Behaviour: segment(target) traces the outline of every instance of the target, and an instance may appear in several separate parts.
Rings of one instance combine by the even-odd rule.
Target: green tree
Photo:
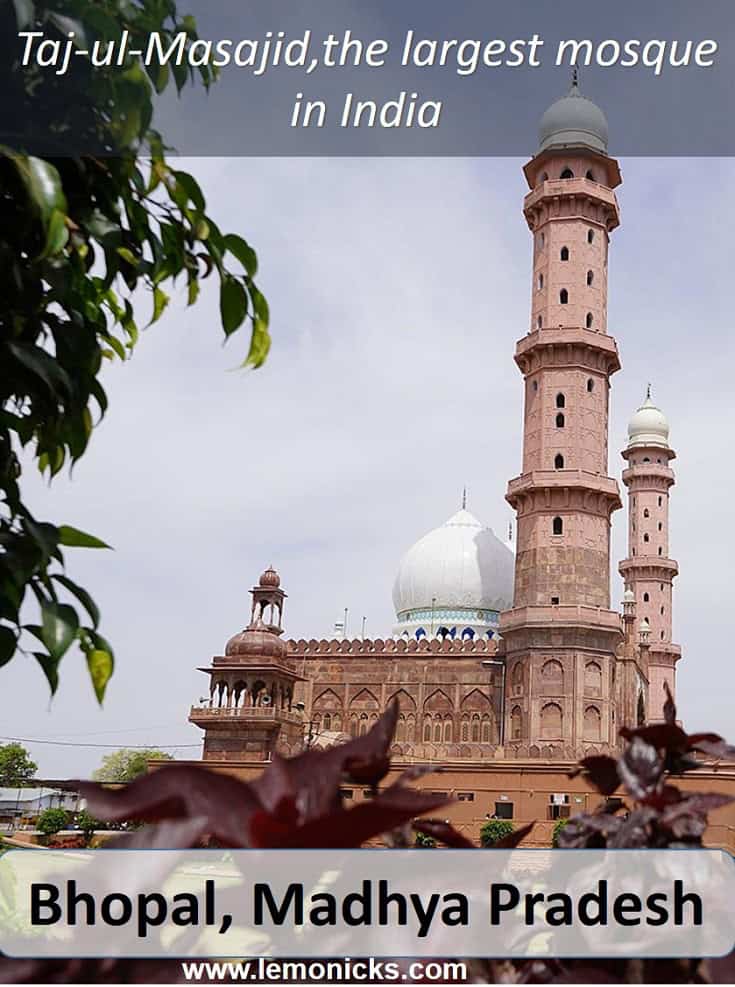
[[[492,819],[485,822],[482,826],[480,832],[480,841],[483,848],[491,847],[503,838],[513,832],[514,826],[510,820],[500,819]]]
[[[72,526],[35,518],[24,501],[21,480],[30,460],[50,479],[81,458],[108,405],[100,374],[105,360],[127,360],[135,348],[141,321],[154,324],[165,310],[173,286],[184,291],[189,306],[196,302],[204,277],[218,278],[221,325],[225,338],[249,324],[250,342],[243,366],[259,367],[270,346],[268,303],[255,285],[256,252],[239,234],[221,232],[194,177],[169,163],[163,136],[152,127],[154,97],[173,85],[180,92],[189,84],[211,85],[217,73],[208,67],[146,65],[129,54],[123,66],[93,67],[88,58],[71,59],[68,73],[20,65],[18,31],[39,31],[65,45],[72,31],[79,46],[118,41],[128,31],[128,51],[141,49],[152,31],[160,32],[164,51],[178,32],[185,32],[188,46],[197,38],[194,19],[178,14],[174,0],[0,0],[0,78],[3,90],[3,114],[12,113],[12,143],[0,144],[0,668],[20,651],[37,659],[53,694],[57,689],[60,661],[75,642],[85,656],[95,694],[100,703],[113,670],[113,649],[99,631],[100,614],[90,593],[65,574],[65,550],[72,547],[107,548],[105,542]],[[71,132],[99,153],[67,154]],[[20,609],[28,596],[39,617],[24,623]]]
[[[93,816],[85,809],[76,813],[75,822],[83,834],[86,842],[89,843],[94,835],[95,831],[106,830],[110,828],[109,824],[99,820]]]
[[[0,746],[0,787],[12,787],[24,785],[34,777],[37,770],[37,764],[31,759],[27,750],[20,743],[10,743]]]
[[[156,749],[147,749],[141,750],[124,748],[109,754],[104,757],[100,766],[93,774],[94,780],[107,783],[120,782],[118,783],[129,782],[146,773],[147,769],[147,761],[151,759],[164,760],[173,760],[171,755]]]
[[[48,808],[39,814],[36,825],[37,829],[46,836],[51,836],[66,828],[69,822],[69,814],[64,808]]]
[[[568,818],[559,818],[556,822],[553,828],[552,835],[552,847],[558,848],[559,844],[559,835],[568,822]]]

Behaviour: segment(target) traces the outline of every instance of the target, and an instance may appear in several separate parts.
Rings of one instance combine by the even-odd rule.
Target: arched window
[[[574,177],[573,171],[567,167],[562,172],[560,176],[561,179],[570,179]]]
[[[513,666],[512,677],[513,693],[517,695],[523,692],[523,664],[519,661]]]
[[[593,171],[588,169],[585,176],[588,180],[595,181],[594,173],[592,172]]]
[[[662,547],[659,547],[658,550],[658,555],[661,556],[662,556]]]
[[[432,731],[432,726],[431,721],[429,717],[427,717],[424,724],[423,739],[426,742],[431,741]]]
[[[564,458],[562,454],[558,453],[555,457],[554,462],[554,468],[559,470],[564,468]]]
[[[489,716],[485,715],[482,720],[481,735],[481,741],[484,743],[490,743],[491,739],[491,725]]]
[[[588,244],[592,244],[594,239],[594,231],[593,229],[589,229],[587,233],[587,240]]]
[[[658,498],[658,506],[661,507],[662,505],[662,498],[660,495]]]
[[[662,531],[662,522],[658,522],[658,531]]]
[[[474,714],[472,718],[471,732],[471,736],[472,742],[480,742],[480,734],[481,726],[480,721],[479,714]]]
[[[332,723],[331,722],[331,714],[328,712],[324,714],[323,721],[323,726],[324,730],[331,730]]]
[[[463,719],[461,726],[461,738],[462,742],[467,742],[469,738],[469,722],[467,719]]]
[[[665,612],[665,609],[663,605],[660,608],[660,615],[662,615],[663,616]]]
[[[650,516],[650,512],[648,508],[644,508],[643,515],[644,518],[648,518]]]
[[[565,424],[565,418],[564,414],[560,412],[556,416],[556,420],[555,418],[557,428],[564,428]]]
[[[540,714],[540,734],[543,739],[561,739],[562,735],[563,719],[562,709],[557,703],[549,703],[542,707]]]
[[[444,743],[452,743],[452,722],[450,718],[446,718],[443,725],[443,739]]]
[[[562,535],[563,531],[563,522],[561,517],[554,517],[552,524],[552,530],[554,535]]]
[[[589,706],[585,709],[584,716],[583,733],[585,741],[599,741],[601,738],[601,715],[599,709],[593,706]]]
[[[442,738],[442,725],[441,721],[438,717],[434,726],[434,742],[441,742]]]
[[[649,602],[650,597],[648,592],[645,592],[643,595],[643,602]]]
[[[594,389],[594,381],[591,377],[587,381],[587,389],[588,393],[591,393]]]
[[[602,671],[601,667],[597,662],[591,661],[586,664],[585,669],[585,694],[593,696],[600,696],[602,689]]]
[[[594,278],[594,274],[592,270],[588,270],[587,272],[586,279],[587,286],[592,286]]]
[[[511,740],[520,740],[522,736],[522,713],[520,707],[517,706],[513,708],[511,715]]]
[[[541,683],[542,693],[546,695],[561,695],[564,691],[564,677],[563,668],[560,662],[554,659],[545,662],[541,669]]]
[[[649,534],[647,533],[645,533],[643,537],[643,539],[644,543],[648,543],[650,540]]]
[[[541,249],[545,246],[545,235],[543,231],[541,231],[539,237],[539,243]]]
[[[586,315],[585,322],[586,328],[590,329],[593,325],[593,314],[589,311]]]
[[[560,304],[564,305],[568,304],[568,293],[567,289],[561,289],[560,294]]]
[[[562,246],[560,253],[560,257],[561,261],[565,262],[569,260],[569,248],[566,246]]]
[[[538,276],[537,282],[538,288],[539,290],[543,289],[544,285],[544,277],[543,273],[539,273]]]
[[[563,393],[558,393],[556,396],[556,407],[562,410],[565,406],[565,397]]]
[[[538,382],[539,381],[535,380],[533,382],[533,391],[536,392],[538,391]]]
[[[542,316],[538,314],[537,321],[537,328],[540,329],[542,328]]]

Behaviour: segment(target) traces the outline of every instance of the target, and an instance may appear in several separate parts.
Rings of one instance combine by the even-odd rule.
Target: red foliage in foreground
[[[389,769],[389,750],[399,710],[394,703],[367,735],[325,751],[310,750],[292,759],[275,758],[256,781],[248,784],[201,768],[170,765],[114,791],[92,782],[78,785],[92,815],[111,824],[131,820],[150,824],[109,844],[134,848],[190,848],[209,844],[235,848],[354,848],[381,835],[392,846],[410,846],[410,827],[453,848],[474,848],[473,844],[446,822],[415,818],[445,804],[447,799],[410,788],[409,784],[430,768],[409,768],[394,784],[379,788]],[[559,834],[560,847],[688,847],[700,845],[708,812],[733,800],[721,794],[683,794],[669,778],[702,765],[691,754],[698,752],[717,758],[735,758],[735,750],[715,734],[686,734],[676,723],[676,711],[669,693],[664,723],[620,731],[629,744],[619,758],[603,755],[585,758],[571,775],[582,773],[601,794],[610,796],[621,787],[635,804],[625,817],[606,803],[597,811],[573,817]],[[471,979],[478,983],[621,983],[625,982],[722,983],[733,980],[735,962],[727,960],[689,960],[467,961]],[[116,982],[173,982],[182,980],[178,961],[91,960],[27,961],[0,960],[0,980],[13,983]],[[372,786],[375,797],[348,809],[339,791],[347,781]],[[516,847],[533,825],[514,831],[497,847]]]

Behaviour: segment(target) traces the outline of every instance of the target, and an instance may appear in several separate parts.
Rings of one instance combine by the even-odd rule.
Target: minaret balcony
[[[616,340],[607,334],[582,327],[560,327],[533,330],[518,341],[514,358],[521,371],[526,375],[543,367],[558,369],[573,367],[611,374],[621,368]]]
[[[225,724],[238,728],[246,728],[250,725],[255,726],[271,727],[281,723],[289,723],[299,725],[303,724],[303,712],[296,710],[282,709],[275,705],[265,706],[218,707],[206,705],[204,706],[192,706],[190,710],[189,721],[203,728],[216,725],[221,726]]]
[[[667,489],[675,483],[675,476],[673,470],[666,465],[656,463],[651,461],[645,462],[640,461],[628,466],[622,471],[622,480],[626,487],[630,487],[632,493],[637,490],[650,488],[655,489]]]
[[[609,513],[622,507],[617,482],[613,478],[581,469],[564,469],[560,470],[534,470],[523,474],[511,480],[508,485],[506,499],[513,507],[523,513],[528,513],[536,508],[546,511],[559,509],[572,508],[593,513]],[[537,505],[533,504],[537,493],[551,491],[553,500],[544,495]],[[561,503],[559,496],[569,498],[569,504]],[[526,506],[520,511],[523,502]]]
[[[656,580],[667,581],[679,574],[678,561],[666,557],[655,555],[648,556],[644,555],[630,556],[619,563],[618,570],[620,574],[627,582],[634,576],[638,579],[645,578]]]
[[[576,178],[547,180],[536,186],[524,197],[523,212],[532,230],[536,227],[539,218],[538,211],[549,212],[548,218],[553,218],[553,206],[561,200],[578,200],[580,204],[580,215],[586,218],[585,202],[597,209],[601,204],[607,207],[607,227],[610,232],[620,224],[620,210],[615,193],[608,187],[585,177]],[[571,218],[569,213],[565,211],[564,218]]]

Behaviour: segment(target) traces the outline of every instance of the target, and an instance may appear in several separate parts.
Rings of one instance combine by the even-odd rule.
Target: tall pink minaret
[[[678,564],[669,557],[669,492],[676,479],[669,463],[676,456],[669,444],[669,424],[661,410],[653,403],[649,386],[645,401],[631,418],[628,428],[628,445],[621,455],[628,462],[622,476],[629,495],[628,557],[620,563],[619,570],[628,588],[634,595],[638,620],[647,621],[650,628],[648,656],[648,689],[647,720],[652,721],[661,720],[665,698],[664,681],[675,692],[675,666],[681,655],[680,646],[672,643],[672,582],[678,571]]]
[[[614,190],[622,182],[617,162],[607,154],[607,123],[599,107],[581,95],[576,77],[567,96],[554,103],[541,118],[539,151],[523,169],[530,188],[524,202],[524,215],[533,236],[533,254],[530,327],[516,347],[515,360],[523,375],[525,396],[522,473],[510,482],[506,497],[518,514],[514,607],[501,615],[500,626],[507,667],[506,740],[517,754],[575,757],[581,750],[615,745],[618,725],[615,721],[615,653],[622,640],[621,616],[610,608],[610,516],[621,504],[617,484],[608,474],[609,377],[620,367],[616,343],[607,330],[608,237],[619,224],[619,212]]]

